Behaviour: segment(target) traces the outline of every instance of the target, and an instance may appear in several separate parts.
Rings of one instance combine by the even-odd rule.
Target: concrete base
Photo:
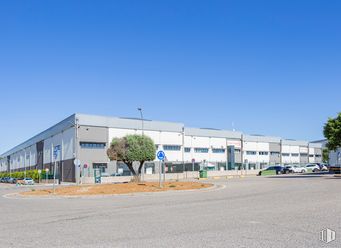
[[[248,175],[257,175],[259,172],[259,170],[246,170],[244,171],[209,171],[207,172],[208,176],[208,178],[221,177],[245,176]],[[194,172],[190,171],[189,172],[179,173],[166,173],[165,178],[167,180],[181,180],[199,178],[199,172],[195,171]],[[118,176],[114,177],[102,177],[101,180],[103,184],[110,183],[124,183],[129,182],[131,181],[133,177],[129,176]],[[153,174],[151,175],[142,175],[141,177],[142,181],[158,181],[159,179],[159,174]],[[94,184],[95,180],[94,181],[94,177],[86,177],[82,178],[82,183],[85,184]],[[163,174],[162,177],[163,179]]]

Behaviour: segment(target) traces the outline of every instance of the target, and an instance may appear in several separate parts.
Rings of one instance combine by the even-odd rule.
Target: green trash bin
[[[199,173],[199,177],[202,178],[207,178],[207,170],[200,170]]]

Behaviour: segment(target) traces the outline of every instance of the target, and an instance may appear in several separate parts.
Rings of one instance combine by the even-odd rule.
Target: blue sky
[[[137,107],[142,106],[147,119],[181,122],[193,127],[211,127],[232,130],[232,121],[237,130],[252,134],[264,134],[289,138],[313,140],[322,138],[322,127],[327,118],[341,111],[340,83],[341,73],[341,1],[288,1],[218,1],[160,0],[85,1],[0,1],[0,78],[1,92],[0,153],[36,134],[75,112],[125,117],[138,117]]]

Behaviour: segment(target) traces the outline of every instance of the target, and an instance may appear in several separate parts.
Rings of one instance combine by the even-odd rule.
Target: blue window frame
[[[189,147],[185,147],[185,150],[183,150],[187,153],[191,152],[191,148]]]
[[[209,149],[207,148],[194,148],[195,153],[208,153]]]
[[[181,146],[179,145],[163,145],[163,149],[166,151],[179,151],[181,150]]]
[[[281,153],[283,154],[281,155],[286,157],[291,155],[288,153]]]
[[[212,153],[225,153],[225,149],[215,148],[213,148],[212,151]]]
[[[246,151],[246,154],[249,155],[255,155],[258,153],[255,151]]]
[[[292,153],[291,156],[294,157],[298,157],[300,155],[297,153]]]
[[[86,149],[104,149],[106,147],[106,143],[96,142],[80,142],[80,147]]]

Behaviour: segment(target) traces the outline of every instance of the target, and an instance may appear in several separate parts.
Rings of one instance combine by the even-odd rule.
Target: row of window
[[[80,146],[81,148],[92,149],[104,149],[106,147],[106,143],[96,142],[80,142]]]
[[[291,154],[291,157],[297,157],[302,156],[300,157],[307,156],[307,154],[291,153],[292,154],[288,153],[282,153],[282,156],[285,157],[289,157]],[[246,154],[249,155],[257,155],[257,151],[246,151]],[[259,151],[258,154],[261,155],[268,155],[269,153],[269,152],[263,151]],[[270,155],[275,156],[273,155],[278,155],[279,157],[280,153],[281,152],[271,152],[270,151]],[[321,157],[321,155],[317,155],[319,154],[315,155],[315,156],[316,157]],[[310,154],[312,155],[309,155],[309,157],[314,157],[314,156],[314,155]]]
[[[163,149],[166,151],[179,151],[181,150],[181,146],[179,145],[163,145]],[[207,153],[209,152],[209,148],[194,148],[194,152],[197,153]],[[212,148],[212,153],[225,153],[226,151],[226,149],[222,148]],[[185,147],[184,150],[184,152],[189,153],[191,152],[192,148],[188,147]],[[234,149],[235,154],[236,153],[240,153],[242,151],[239,149]],[[157,150],[159,147],[157,144],[156,146]]]
[[[177,145],[164,145],[163,148],[166,151],[179,151],[181,150],[181,146]],[[209,148],[194,148],[194,152],[197,153],[207,153],[209,152]],[[225,153],[226,150],[223,148],[212,148],[212,153]],[[191,148],[189,147],[185,147],[184,150],[187,153],[191,152]]]
[[[181,150],[181,146],[177,145],[163,145],[163,149],[166,151],[179,151]],[[194,148],[194,152],[197,153],[207,153],[209,152],[209,148]],[[214,153],[225,153],[225,149],[213,148],[212,151]],[[184,150],[187,153],[191,152],[191,148],[189,147],[185,147]]]
[[[96,149],[103,149],[106,147],[106,143],[98,142],[80,142],[80,144],[81,148]],[[181,146],[179,145],[163,145],[163,150],[168,151],[179,151],[181,150]],[[247,156],[248,155],[257,155],[257,153],[260,155],[269,155],[269,151],[246,151]],[[209,148],[194,148],[194,152],[197,153],[207,153],[209,152]],[[212,153],[219,153],[224,154],[226,150],[227,149],[221,148],[212,148]],[[184,151],[187,153],[191,152],[191,148],[189,147],[185,147]],[[292,158],[293,157],[299,157],[300,154],[296,153],[291,153]],[[270,155],[280,155],[280,152],[270,152]],[[290,153],[282,153],[282,157],[286,157],[290,156]],[[239,149],[234,149],[235,153],[239,153],[242,151]],[[307,156],[307,154],[301,154],[301,156]],[[321,157],[321,155],[315,155],[315,157]],[[314,155],[309,155],[309,157],[314,157]],[[157,150],[158,149],[158,145],[156,145]]]

